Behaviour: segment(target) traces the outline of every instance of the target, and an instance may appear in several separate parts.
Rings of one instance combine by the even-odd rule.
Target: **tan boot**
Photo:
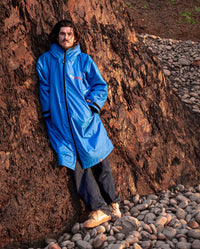
[[[101,224],[110,220],[111,220],[111,216],[109,215],[108,215],[101,210],[94,210],[96,211],[92,211],[89,215],[89,219],[84,222],[83,225],[84,228],[92,228],[97,226]]]
[[[112,212],[112,216],[114,219],[119,218],[121,218],[122,215],[119,208],[119,204],[117,203],[111,203],[110,205]]]
[[[50,243],[48,247],[48,249],[61,249],[58,245],[54,243]]]

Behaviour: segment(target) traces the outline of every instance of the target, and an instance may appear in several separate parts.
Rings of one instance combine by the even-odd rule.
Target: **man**
[[[56,24],[49,36],[51,42],[51,46],[50,50],[42,55],[37,62],[37,69],[39,77],[40,87],[40,99],[49,137],[52,145],[58,156],[59,165],[69,167],[74,173],[74,178],[77,190],[86,205],[92,209],[88,220],[83,223],[84,227],[91,228],[110,220],[112,215],[116,217],[121,217],[116,195],[115,187],[108,159],[107,157],[112,150],[113,146],[100,119],[99,113],[107,98],[108,91],[107,86],[100,73],[96,65],[90,56],[81,52],[79,43],[80,37],[75,26],[71,21],[63,20]]]

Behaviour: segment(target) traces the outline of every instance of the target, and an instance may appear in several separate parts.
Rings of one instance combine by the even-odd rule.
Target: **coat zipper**
[[[65,73],[65,65],[66,55],[66,51],[64,52],[63,67],[63,80],[64,86],[65,102],[66,108],[68,121],[70,130],[72,137],[75,147],[75,149],[78,157],[77,145],[76,147],[75,139],[73,134],[71,125],[70,120],[68,107],[66,93],[66,88]]]

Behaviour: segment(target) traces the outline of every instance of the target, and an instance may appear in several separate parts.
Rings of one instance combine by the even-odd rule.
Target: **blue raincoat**
[[[74,48],[70,48],[65,52],[58,44],[52,44],[50,50],[42,55],[38,60],[36,66],[39,77],[40,98],[43,112],[46,122],[48,134],[52,145],[58,156],[59,164],[70,168],[74,170],[78,154],[84,169],[91,167],[95,165],[107,157],[112,150],[113,146],[109,138],[98,114],[106,100],[108,92],[107,85],[103,79],[96,65],[90,56],[81,52],[79,44]]]

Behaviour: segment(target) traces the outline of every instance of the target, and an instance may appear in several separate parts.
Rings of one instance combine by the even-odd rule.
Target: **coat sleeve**
[[[98,68],[90,56],[88,56],[87,64],[85,72],[86,79],[90,85],[90,90],[85,98],[92,110],[99,113],[105,102],[107,98],[108,94],[108,89],[107,84],[104,80]]]
[[[39,85],[40,99],[42,107],[43,115],[44,118],[50,117],[50,88],[49,77],[49,73],[47,63],[45,63],[45,61],[39,58],[38,62],[37,60],[36,68],[38,73],[39,79]]]

